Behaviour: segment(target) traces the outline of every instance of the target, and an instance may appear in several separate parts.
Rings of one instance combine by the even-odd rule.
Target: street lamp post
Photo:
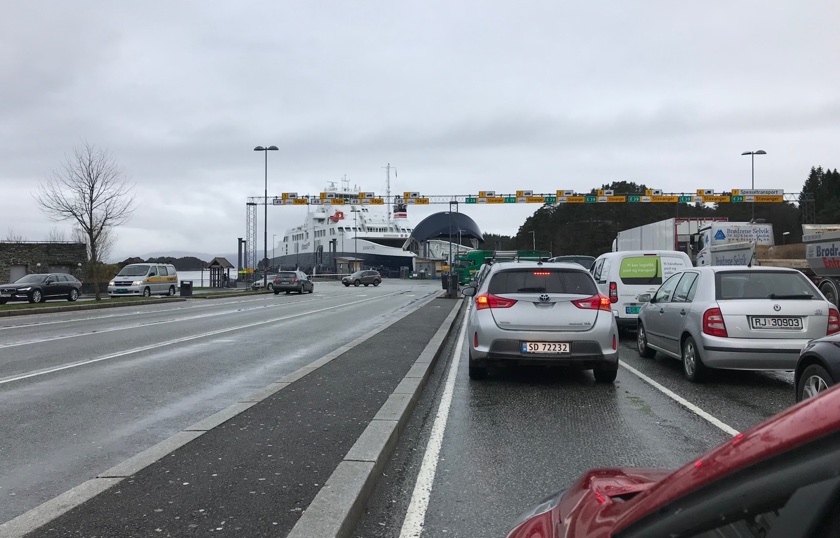
[[[268,147],[258,146],[254,148],[254,151],[260,151],[264,152],[265,158],[265,172],[264,195],[264,259],[266,260],[265,265],[267,265],[267,207],[268,203],[267,188],[267,155],[268,151],[275,151],[279,149],[278,147],[273,145]],[[267,267],[263,267],[264,277],[263,289],[267,289]]]
[[[272,263],[273,263],[275,256],[276,238],[276,234],[272,234]]]
[[[751,190],[754,190],[754,155],[766,155],[766,151],[762,150],[758,150],[756,151],[750,151],[742,152],[741,156],[747,155],[751,155]],[[755,208],[754,195],[753,193],[752,211],[751,222],[755,222]]]

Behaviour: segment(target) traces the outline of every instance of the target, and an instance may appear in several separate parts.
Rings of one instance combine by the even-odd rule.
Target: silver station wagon
[[[840,315],[806,276],[797,270],[767,267],[732,267],[715,266],[687,269],[672,276],[664,282],[652,297],[646,294],[639,297],[646,302],[640,310],[637,331],[637,348],[641,356],[651,358],[658,352],[682,361],[685,375],[691,381],[699,381],[707,368],[750,370],[794,370],[801,351],[812,340],[840,331]]]
[[[546,263],[530,261],[492,263],[479,286],[467,286],[462,291],[465,296],[473,297],[468,322],[469,375],[473,379],[481,379],[487,375],[489,365],[508,364],[530,364],[573,367],[593,370],[596,381],[610,383],[616,379],[618,364],[617,338],[618,330],[610,306],[609,298],[599,293],[594,279],[584,267],[573,263]]]

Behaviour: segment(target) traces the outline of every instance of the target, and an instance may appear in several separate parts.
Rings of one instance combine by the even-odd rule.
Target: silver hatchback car
[[[687,269],[673,275],[663,283],[653,296],[643,295],[638,298],[646,302],[640,310],[637,331],[637,347],[641,357],[652,358],[657,351],[682,361],[685,376],[692,381],[700,381],[706,368],[753,370],[794,370],[801,351],[809,341],[840,331],[840,315],[804,274],[792,268],[715,266]]]
[[[463,295],[473,297],[468,320],[469,342],[469,374],[471,379],[482,379],[488,374],[488,365],[505,364],[529,364],[567,366],[593,370],[596,381],[611,383],[616,379],[618,365],[617,328],[608,297],[599,294],[595,280],[583,266],[571,263],[547,263],[532,261],[515,261],[493,263],[479,285],[462,288]]]

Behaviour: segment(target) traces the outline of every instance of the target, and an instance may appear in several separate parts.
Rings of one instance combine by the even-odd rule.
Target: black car
[[[814,396],[826,390],[840,381],[840,332],[811,341],[803,350],[797,363],[795,374],[796,402],[798,402]]]
[[[298,270],[293,271],[285,271],[279,272],[272,282],[268,285],[273,288],[274,294],[276,295],[283,291],[288,295],[292,290],[302,294],[303,292],[314,293],[314,283],[310,280],[306,274]]]
[[[371,285],[378,286],[381,282],[381,276],[379,272],[375,270],[361,270],[342,278],[342,283],[348,288],[351,284],[357,287],[362,284],[366,286]]]
[[[77,301],[83,284],[72,275],[65,273],[42,273],[25,275],[13,283],[0,286],[0,304],[4,304],[9,301],[26,300],[31,303],[40,303],[53,298]]]

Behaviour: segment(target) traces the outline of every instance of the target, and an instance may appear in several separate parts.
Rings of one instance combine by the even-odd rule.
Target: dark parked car
[[[301,294],[305,292],[314,293],[314,284],[305,273],[299,270],[293,271],[283,271],[279,273],[269,285],[273,289],[275,296],[284,290],[287,295],[293,291]]]
[[[351,284],[357,287],[362,284],[366,286],[371,285],[378,286],[381,282],[381,276],[379,272],[375,270],[361,270],[342,278],[342,283],[348,288]]]
[[[811,398],[740,434],[675,471],[634,468],[606,468],[587,471],[567,489],[549,497],[521,516],[507,538],[612,537],[630,538],[653,537],[840,537],[840,412],[840,388],[835,387],[815,398]]]
[[[19,279],[13,283],[0,286],[0,304],[4,304],[9,301],[26,300],[31,303],[40,303],[52,298],[64,299],[71,301],[77,301],[82,283],[72,275],[65,273],[47,273],[45,274],[29,274]]]
[[[795,373],[796,402],[818,395],[840,381],[840,332],[832,335],[813,340],[803,349],[796,366]]]

